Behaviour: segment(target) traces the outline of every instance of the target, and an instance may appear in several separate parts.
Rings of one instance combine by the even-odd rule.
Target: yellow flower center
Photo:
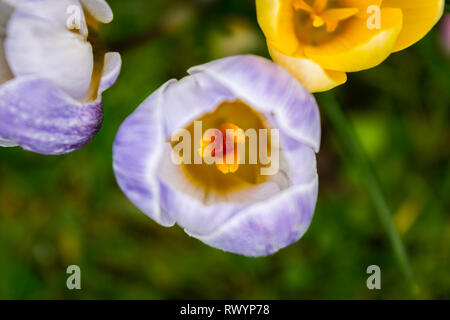
[[[318,45],[328,40],[338,31],[340,24],[341,24],[357,14],[360,10],[356,8],[343,8],[339,0],[292,0],[292,6],[296,12],[295,17],[295,24],[297,36],[301,42],[305,44]]]
[[[255,164],[251,164],[249,160],[250,154],[250,142],[249,137],[243,134],[249,129],[255,129],[258,133],[259,129],[268,129],[268,121],[257,112],[242,101],[237,100],[232,102],[225,102],[221,104],[212,113],[206,114],[195,121],[201,121],[202,129],[201,144],[192,143],[191,155],[200,154],[203,159],[202,164],[182,164],[183,171],[189,180],[196,185],[209,192],[224,193],[263,183],[267,181],[268,176],[261,175],[261,168],[270,166],[270,164],[261,164],[260,160]],[[194,129],[196,125],[192,123],[186,127],[192,137],[195,137]],[[210,155],[216,159],[215,164],[206,164],[205,157]],[[267,148],[270,152],[270,130],[268,130]],[[227,161],[227,155],[234,155],[233,161]],[[205,136],[211,128],[216,133]],[[216,163],[219,157],[223,159],[222,163]],[[259,137],[256,138],[259,146]],[[244,148],[238,148],[242,144]]]

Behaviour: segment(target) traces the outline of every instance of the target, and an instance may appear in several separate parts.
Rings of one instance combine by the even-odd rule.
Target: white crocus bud
[[[42,1],[18,1],[16,8],[11,16],[7,27],[6,38],[4,44],[7,61],[12,72],[17,77],[33,74],[37,74],[54,82],[74,99],[81,100],[85,99],[91,83],[94,62],[92,45],[87,41],[88,33],[85,16],[79,0],[44,0]],[[75,29],[69,30],[67,20],[75,18],[70,15],[75,15],[79,20]],[[67,8],[79,8],[79,12],[68,12]]]

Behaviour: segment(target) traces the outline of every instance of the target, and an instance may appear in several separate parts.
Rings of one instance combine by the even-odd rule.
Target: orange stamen
[[[212,150],[210,155],[216,159],[216,166],[218,170],[224,174],[232,173],[236,172],[239,168],[240,155],[238,145],[241,144],[245,144],[245,135],[242,129],[231,123],[223,123],[213,136],[211,140],[206,139],[204,135],[201,142],[201,146],[198,151],[204,159],[206,155],[205,152],[208,147],[213,149]],[[227,163],[228,157],[233,153],[233,163]]]

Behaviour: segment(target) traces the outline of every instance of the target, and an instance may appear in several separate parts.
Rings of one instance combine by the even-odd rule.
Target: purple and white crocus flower
[[[109,23],[114,15],[105,0],[0,0],[0,146],[20,146],[24,149],[43,154],[65,154],[79,149],[88,143],[100,128],[103,117],[101,93],[115,83],[121,67],[121,59],[118,53],[99,53],[90,42],[90,31],[96,29],[99,23]]]
[[[319,149],[321,132],[319,111],[314,97],[285,70],[264,58],[249,55],[230,57],[192,68],[188,71],[190,75],[178,81],[170,80],[143,102],[131,116],[124,121],[117,135],[114,145],[114,170],[119,186],[130,200],[141,210],[159,224],[169,227],[177,223],[190,235],[215,248],[247,256],[263,256],[272,254],[298,240],[309,227],[315,208],[318,191],[318,179],[315,154]],[[173,135],[181,129],[191,130],[194,123],[202,121],[205,129],[223,123],[244,129],[265,127],[278,130],[280,167],[276,174],[264,177],[260,175],[257,166],[245,165],[225,174],[212,165],[202,164],[176,164],[171,158],[173,150]]]

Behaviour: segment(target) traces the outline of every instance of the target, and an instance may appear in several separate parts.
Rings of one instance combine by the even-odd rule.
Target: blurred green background
[[[438,27],[416,46],[391,56],[381,67],[350,75],[347,84],[334,90],[339,101],[350,118],[379,176],[382,188],[406,247],[418,287],[411,291],[400,270],[369,195],[329,121],[323,111],[323,138],[318,160],[320,191],[317,209],[310,228],[300,241],[272,256],[261,258],[248,258],[221,252],[187,236],[180,227],[165,228],[154,223],[127,200],[116,184],[112,169],[112,142],[122,121],[150,94],[168,79],[183,77],[190,66],[233,54],[252,53],[268,57],[263,36],[257,25],[253,0],[192,1],[152,0],[108,0],[115,14],[114,22],[101,28],[100,37],[108,48],[122,52],[123,71],[116,85],[104,94],[105,122],[100,132],[86,148],[69,155],[56,157],[36,155],[18,148],[0,148],[0,299],[87,299],[91,298],[114,299],[246,299],[332,299],[450,298],[450,180],[449,151],[450,63],[439,42]],[[82,272],[82,291],[66,289],[66,267],[72,264],[80,265]],[[382,290],[368,291],[366,268],[372,264],[380,265],[382,272]]]

